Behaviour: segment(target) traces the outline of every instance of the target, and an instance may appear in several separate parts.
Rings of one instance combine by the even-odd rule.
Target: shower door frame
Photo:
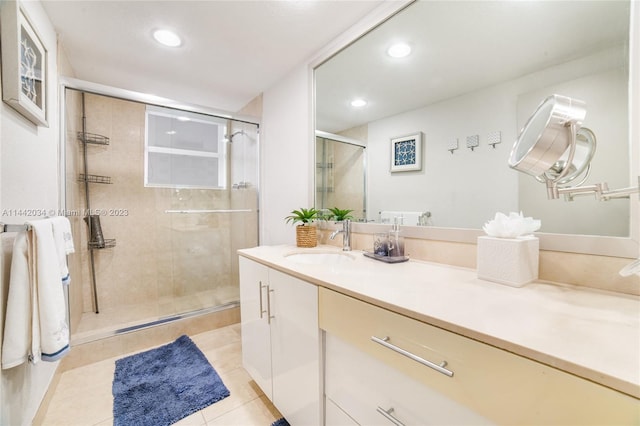
[[[58,204],[61,208],[59,214],[65,215],[67,194],[66,187],[67,182],[66,173],[66,141],[67,137],[66,120],[66,90],[70,89],[92,94],[105,96],[128,101],[210,115],[220,118],[257,126],[256,140],[258,155],[256,178],[257,197],[256,206],[258,232],[256,236],[258,246],[260,242],[260,234],[259,230],[260,222],[259,214],[260,210],[260,187],[261,165],[259,159],[261,158],[260,133],[261,120],[254,116],[234,113],[223,110],[182,102],[154,95],[109,86],[69,77],[60,76],[58,85],[59,95],[59,132],[58,167],[59,197]],[[99,333],[86,339],[77,339],[72,342],[75,344],[80,344],[119,334],[126,333],[174,321],[228,309],[239,307],[239,301],[217,306],[174,314],[152,320],[141,324]],[[69,291],[67,287],[66,291],[67,307],[67,318],[70,325],[71,316],[69,298]]]

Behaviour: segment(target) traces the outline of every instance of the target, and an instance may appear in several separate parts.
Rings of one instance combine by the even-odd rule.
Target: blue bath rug
[[[183,335],[174,342],[154,349],[117,360],[112,390],[114,401],[113,409],[115,426],[167,426],[228,396],[229,391],[204,355],[188,336]]]
[[[270,426],[290,426],[290,425],[285,418],[281,418],[277,420]]]

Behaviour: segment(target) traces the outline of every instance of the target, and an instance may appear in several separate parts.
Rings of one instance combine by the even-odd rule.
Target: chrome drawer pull
[[[448,369],[444,368],[447,364],[445,360],[439,365],[425,359],[403,349],[388,342],[390,337],[386,336],[381,339],[375,336],[371,336],[371,340],[385,347],[394,351],[411,359],[435,370],[449,377],[453,377],[454,373]]]
[[[395,425],[398,426],[405,426],[404,423],[403,423],[394,416],[391,414],[394,412],[394,408],[392,407],[385,411],[382,407],[378,406],[377,408],[377,412],[384,416],[384,417]]]

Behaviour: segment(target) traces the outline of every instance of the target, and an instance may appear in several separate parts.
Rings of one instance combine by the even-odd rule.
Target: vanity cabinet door
[[[267,293],[269,289],[269,268],[263,265],[240,256],[239,261],[241,323],[242,339],[242,350],[243,366],[269,399],[273,400],[272,383],[271,354],[271,340],[270,323],[267,310]]]
[[[318,290],[317,286],[287,275],[241,256],[239,260],[243,365],[249,374],[288,421],[292,425],[319,425],[322,421],[320,347],[320,332],[318,324]]]
[[[270,269],[270,299],[272,316],[271,323],[271,340],[273,383],[273,403],[292,425],[317,425],[321,423],[321,403],[320,332],[318,322],[318,287],[275,270]]]

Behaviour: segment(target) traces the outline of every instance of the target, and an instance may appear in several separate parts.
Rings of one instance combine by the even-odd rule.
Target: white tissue
[[[531,234],[539,229],[541,225],[541,221],[528,217],[523,217],[522,212],[518,213],[511,212],[508,216],[502,213],[497,212],[494,219],[486,223],[483,227],[483,229],[487,235],[494,237],[505,238],[515,238]]]

